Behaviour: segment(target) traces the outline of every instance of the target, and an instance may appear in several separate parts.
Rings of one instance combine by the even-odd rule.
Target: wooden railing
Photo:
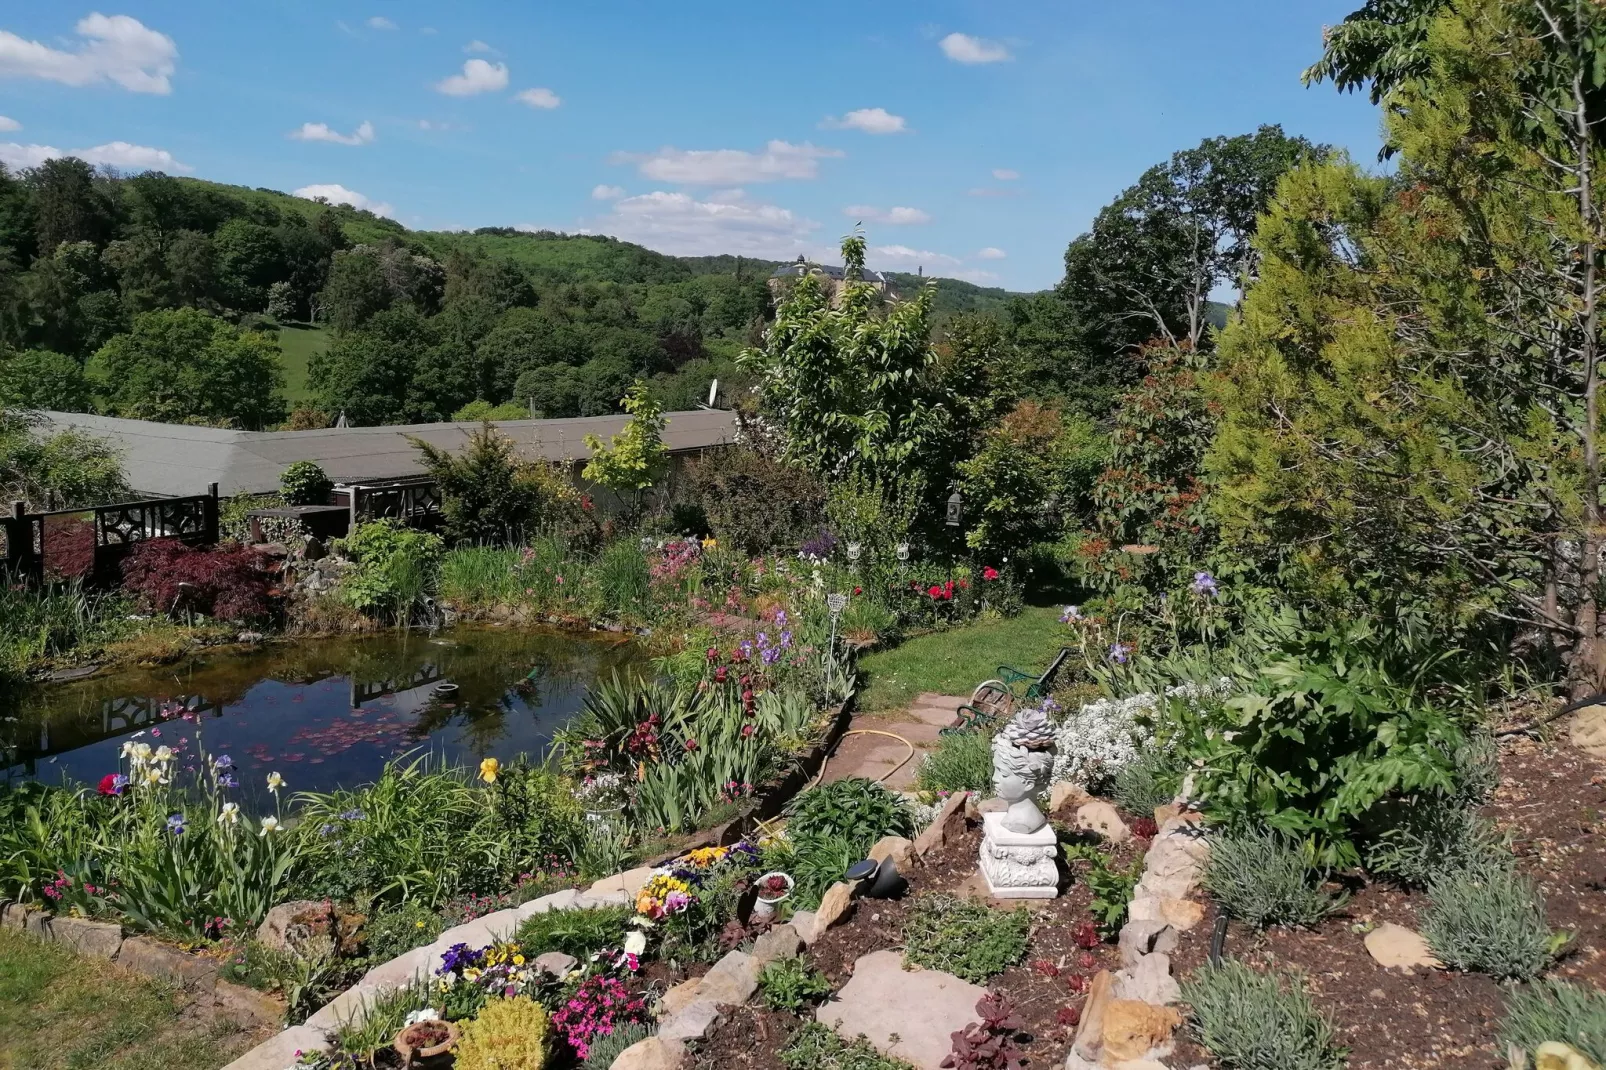
[[[153,499],[86,508],[27,512],[25,502],[13,502],[10,515],[0,518],[5,544],[0,564],[8,576],[41,581],[47,577],[81,577],[86,584],[103,588],[117,585],[123,560],[137,544],[154,538],[175,538],[189,545],[211,545],[218,541],[219,485],[212,483],[204,495]],[[85,539],[92,537],[92,552],[70,565],[63,559],[78,533],[70,530],[54,546],[49,530],[53,519],[59,532],[66,520],[68,529],[88,527]]]

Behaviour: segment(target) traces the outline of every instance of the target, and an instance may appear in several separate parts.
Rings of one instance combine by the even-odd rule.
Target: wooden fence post
[[[204,542],[209,545],[215,545],[219,540],[219,485],[216,481],[208,484],[207,497],[203,505],[204,519]]]

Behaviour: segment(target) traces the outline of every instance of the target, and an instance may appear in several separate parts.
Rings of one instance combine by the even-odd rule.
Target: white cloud
[[[173,40],[127,15],[105,16],[95,12],[76,23],[75,31],[83,40],[74,51],[64,51],[0,30],[0,76],[38,78],[77,87],[110,82],[132,92],[166,94],[171,92],[170,76],[174,73],[178,51]]]
[[[10,132],[22,129],[22,124],[16,120],[6,116],[0,116],[0,132]]]
[[[957,265],[962,262],[959,258],[938,252],[927,250],[919,250],[900,244],[869,247],[867,259],[874,259],[877,263],[892,262],[893,266],[908,266]]]
[[[521,91],[515,95],[515,99],[533,108],[542,109],[556,109],[561,104],[561,98],[554,92],[547,88],[532,88]]]
[[[372,29],[388,31],[394,31],[398,29],[397,24],[387,17],[381,16],[373,16],[367,20],[367,25]]]
[[[770,258],[790,258],[801,252],[814,252],[807,238],[820,225],[779,206],[751,200],[740,189],[715,192],[702,201],[687,193],[661,191],[625,198],[614,203],[608,215],[588,221],[587,231],[608,234],[675,255],[710,255],[732,253]]]
[[[732,185],[788,179],[812,179],[818,177],[818,159],[844,156],[840,150],[817,147],[807,142],[797,146],[782,140],[771,140],[759,153],[731,149],[709,150],[682,150],[669,146],[649,154],[616,153],[613,162],[634,162],[643,176],[661,181],[695,185]]]
[[[605,201],[618,199],[624,197],[626,192],[622,186],[599,184],[592,189],[591,194],[592,199]]]
[[[295,196],[311,200],[325,200],[334,204],[345,204],[360,210],[366,210],[380,216],[393,217],[394,209],[390,204],[372,200],[364,195],[338,184],[313,184],[293,190]]]
[[[950,272],[948,276],[981,285],[993,285],[999,281],[1000,276],[992,272],[976,269],[968,269]]]
[[[447,77],[435,85],[436,90],[447,95],[458,96],[468,96],[491,91],[498,91],[506,88],[509,78],[507,65],[499,63],[493,64],[483,59],[470,59],[464,63],[461,73]]]
[[[193,169],[178,161],[166,150],[133,144],[125,141],[114,141],[97,146],[63,151],[52,146],[36,144],[0,143],[0,161],[13,168],[34,167],[48,160],[64,157],[75,157],[96,165],[105,165],[132,171],[154,170],[187,172]]]
[[[1020,178],[1020,174],[1017,170],[1002,168],[992,170],[992,176],[996,179],[1002,181],[1012,181]]]
[[[327,142],[353,146],[371,143],[375,138],[375,131],[371,122],[363,121],[351,135],[342,134],[323,123],[304,123],[302,127],[288,135],[292,139],[308,141]]]
[[[908,132],[904,117],[889,113],[881,107],[858,109],[848,112],[840,118],[828,117],[820,123],[822,127],[832,129],[855,129],[870,134],[881,135]]]
[[[955,32],[948,35],[940,40],[939,45],[944,54],[950,59],[963,64],[983,64],[1007,60],[1013,57],[1003,44],[969,35]]]
[[[899,225],[922,224],[930,222],[931,216],[926,212],[917,208],[897,206],[886,209],[868,205],[850,205],[843,209],[844,214],[859,220],[872,223],[888,225]]]
[[[421,28],[419,32],[421,35],[432,36],[438,33],[437,28],[427,26]]]
[[[463,51],[469,53],[490,53],[494,51],[493,47],[481,40],[475,39],[464,46]]]
[[[1007,258],[1007,253],[1002,249],[995,247],[987,247],[980,250],[977,255],[980,259],[989,260],[1001,260]]]

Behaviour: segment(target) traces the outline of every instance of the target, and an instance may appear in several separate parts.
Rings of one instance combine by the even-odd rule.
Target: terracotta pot
[[[459,1031],[456,1023],[431,1019],[417,1022],[402,1029],[394,1039],[393,1048],[402,1058],[405,1066],[419,1068],[445,1067],[450,1064],[450,1052],[459,1039]],[[445,1032],[445,1039],[439,1039],[438,1035],[443,1028]]]

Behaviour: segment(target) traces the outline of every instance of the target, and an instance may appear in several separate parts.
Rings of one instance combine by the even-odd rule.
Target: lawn
[[[329,333],[325,328],[297,323],[286,322],[280,324],[278,338],[286,383],[285,394],[292,408],[309,397],[307,384],[308,368],[311,358],[327,350],[329,343]]]
[[[227,1022],[187,1013],[183,998],[164,985],[10,929],[0,929],[0,1070],[216,1070],[252,1045],[252,1037],[238,1032]]]
[[[969,695],[982,680],[995,676],[999,665],[1007,664],[1034,673],[1041,671],[1068,640],[1064,627],[1059,624],[1060,607],[1028,607],[1016,617],[982,622],[917,637],[895,648],[866,655],[858,662],[864,686],[860,694],[860,707],[866,710],[894,709],[908,704],[917,694],[927,691],[953,695]]]

